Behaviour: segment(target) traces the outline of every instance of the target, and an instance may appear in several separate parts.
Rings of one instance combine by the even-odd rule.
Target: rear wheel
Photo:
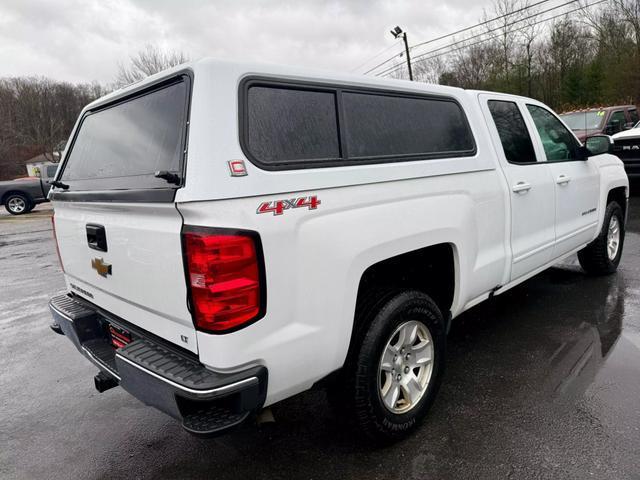
[[[417,427],[426,415],[437,393],[443,372],[446,340],[443,316],[434,302],[424,292],[406,291],[394,295],[383,302],[373,311],[369,312],[370,318],[361,320],[370,323],[360,343],[345,366],[339,385],[334,386],[333,405],[340,397],[342,407],[347,410],[357,427],[370,438],[379,442],[396,441],[406,436]]]
[[[5,200],[4,204],[6,209],[10,214],[15,215],[19,215],[27,213],[32,209],[31,204],[29,200],[25,195],[19,193],[15,193],[9,195]]]
[[[584,270],[588,273],[594,275],[603,275],[610,274],[616,271],[619,264],[622,253],[625,232],[623,211],[617,202],[612,202],[607,205],[604,217],[602,230],[596,239],[578,253],[579,262]]]

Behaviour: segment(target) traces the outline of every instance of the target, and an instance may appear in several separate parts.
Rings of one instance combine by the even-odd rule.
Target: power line
[[[432,39],[419,43],[411,47],[411,49],[415,48],[444,39],[445,38],[457,35],[457,34],[462,33],[487,24],[506,17],[529,9],[552,0],[543,0],[502,15],[482,22],[472,26],[461,29],[452,33],[448,34]]]
[[[439,37],[422,42],[410,47],[411,50],[420,46],[438,41],[473,29],[501,19],[526,10],[547,2],[552,0],[542,0],[508,13],[499,16],[459,30],[449,34],[443,35]],[[364,73],[367,74],[394,59],[399,55],[394,55]]]
[[[361,64],[354,68],[349,71],[353,72],[361,68],[368,63],[373,60],[377,58],[389,50],[397,47],[402,44],[395,43],[390,46],[384,49],[378,53],[373,56],[369,58]],[[393,55],[395,56],[390,58],[394,58],[398,55]]]
[[[413,58],[420,58],[428,54],[443,50],[459,44],[467,42],[472,39],[481,37],[485,35],[508,27],[546,13],[579,1],[580,0],[569,0],[569,1],[548,9],[528,16],[499,27],[493,28],[481,33],[473,35],[469,37],[424,53]],[[378,72],[375,76],[380,76],[384,74],[389,70],[394,68],[397,66],[393,66],[382,72]]]
[[[434,55],[429,56],[423,60],[428,60],[439,57],[467,48],[501,37],[501,33],[482,40],[450,50]],[[609,1],[610,0],[600,0],[584,6],[546,18],[532,24],[531,27],[575,12],[581,10]],[[377,75],[380,76],[390,73],[394,70],[399,70],[404,64],[399,64]],[[417,59],[422,58],[436,51],[427,52],[414,58]]]
[[[398,53],[400,54],[393,55],[395,56],[389,58],[381,63],[364,72],[364,76],[365,75],[373,71],[389,62],[393,60],[397,57],[402,55],[402,52]]]
[[[556,6],[514,21],[505,25],[500,26],[472,36],[455,42],[446,46],[440,47],[434,50],[421,54],[421,55],[425,55],[429,53],[433,53],[456,45],[482,36],[505,28],[527,20],[538,16],[543,15],[549,12],[576,2],[580,0],[570,0],[562,4]],[[566,14],[568,12],[564,12],[562,15]]]
[[[429,51],[414,57],[414,61],[420,59],[429,60],[435,58],[483,43],[501,37],[503,34],[497,34],[470,44],[466,44],[458,48],[450,49],[452,47],[461,43],[465,43],[472,39],[482,35],[474,36],[431,51]],[[610,0],[599,0],[590,4],[549,17],[540,20],[530,25],[533,26],[573,13],[577,11],[585,9]],[[376,74],[376,76],[383,76],[398,70],[405,65],[401,64],[399,65],[395,65]],[[430,55],[444,49],[448,49],[445,51],[434,55]],[[578,0],[574,0],[571,2],[566,3],[574,3]],[[521,28],[515,31],[523,30]],[[485,32],[483,35],[491,32]]]

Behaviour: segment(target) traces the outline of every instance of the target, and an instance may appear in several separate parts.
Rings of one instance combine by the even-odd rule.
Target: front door
[[[573,135],[559,120],[554,114],[541,105],[527,104],[527,109],[536,127],[537,133],[536,140],[541,143],[553,178],[555,193],[556,240],[553,255],[555,259],[591,241],[597,233],[599,201],[599,174],[596,166],[591,161],[575,159],[579,144]]]
[[[511,234],[512,266],[508,281],[513,281],[548,263],[552,257],[555,234],[555,202],[553,177],[547,162],[537,157],[531,137],[530,130],[525,121],[522,110],[525,106],[511,97],[504,97],[481,94],[480,99],[489,127],[493,126],[491,133],[492,139],[502,163],[502,168],[508,185],[511,205]]]

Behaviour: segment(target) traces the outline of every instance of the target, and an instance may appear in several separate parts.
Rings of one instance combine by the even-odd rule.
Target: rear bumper
[[[261,366],[253,367],[240,372],[228,373],[213,372],[202,365],[193,354],[179,350],[163,341],[137,329],[121,319],[115,318],[87,302],[72,295],[61,295],[50,300],[49,306],[55,322],[81,353],[107,376],[116,381],[127,391],[140,400],[182,421],[184,428],[192,434],[211,436],[222,433],[243,423],[264,404],[267,388],[267,369]],[[125,346],[117,349],[111,345],[109,324],[131,332],[132,341]]]

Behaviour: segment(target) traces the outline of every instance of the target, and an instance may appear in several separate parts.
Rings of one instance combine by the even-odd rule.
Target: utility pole
[[[409,78],[412,82],[413,78],[412,69],[409,49],[407,35],[398,25],[392,31],[391,29],[391,33],[396,39],[402,37],[404,42],[409,76]]]

